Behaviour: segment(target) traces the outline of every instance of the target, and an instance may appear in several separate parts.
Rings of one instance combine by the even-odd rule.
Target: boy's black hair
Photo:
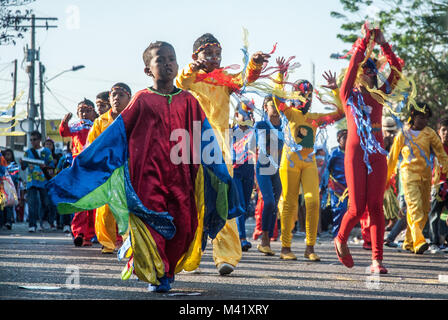
[[[96,99],[98,99],[108,101],[109,97],[109,91],[105,91],[98,93],[96,97]]]
[[[150,43],[150,45],[144,50],[143,55],[143,59],[145,66],[145,67],[149,67],[150,62],[153,56],[152,57],[151,51],[154,49],[160,48],[164,46],[166,46],[171,47],[174,51],[174,47],[169,43],[162,41],[155,41],[157,42]]]
[[[443,126],[448,128],[448,117],[443,117],[445,118],[440,119],[437,124],[437,130],[438,130]]]
[[[132,96],[131,90],[129,86],[127,84],[121,82],[114,84],[112,87],[113,90],[114,88],[118,87],[129,93],[129,96]]]
[[[42,137],[41,133],[39,131],[35,130],[36,131],[32,131],[30,134],[30,136],[34,136],[38,138],[39,139],[43,138]]]
[[[337,132],[337,140],[339,143],[339,139],[345,134],[345,136],[348,132],[348,130],[346,129],[342,129],[338,131]]]
[[[82,104],[88,105],[89,106],[93,108],[95,108],[95,105],[91,100],[84,98],[84,100],[78,103],[78,106]]]
[[[4,156],[6,152],[10,152],[12,155],[12,161],[15,162],[15,158],[13,150],[8,148],[9,149],[6,149],[1,152],[3,155]]]
[[[217,43],[215,44],[220,44],[218,40],[210,33],[206,33],[196,39],[193,45],[193,53],[194,53],[202,46],[208,43],[212,44]]]
[[[432,115],[432,111],[426,103],[420,102],[415,103],[417,104],[418,109],[423,109],[423,112],[422,112],[418,110],[412,105],[410,111],[411,120],[412,119],[416,117],[414,116],[421,115],[428,115],[428,117],[431,117]]]

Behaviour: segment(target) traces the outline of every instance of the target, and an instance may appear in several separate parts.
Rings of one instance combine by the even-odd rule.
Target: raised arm
[[[363,26],[363,32],[365,32],[364,38],[358,40],[356,45],[355,43],[356,49],[352,56],[343,81],[341,86],[340,91],[341,98],[345,101],[350,97],[352,90],[354,86],[359,68],[365,57],[365,53],[366,49],[371,37],[371,30],[365,30]]]
[[[388,95],[395,87],[397,83],[400,78],[400,74],[402,67],[398,59],[392,50],[390,46],[386,41],[382,32],[380,29],[375,29],[375,42],[381,46],[382,51],[388,62],[391,67],[391,72],[387,80],[389,86],[390,92],[387,91],[388,87],[385,82],[379,89]],[[396,68],[397,70],[393,69]]]
[[[69,113],[65,115],[59,127],[59,132],[62,137],[71,137],[71,134],[70,129],[68,125],[68,123],[72,117],[72,113]]]
[[[399,132],[397,136],[395,137],[388,156],[387,163],[387,174],[386,185],[387,185],[392,176],[395,172],[398,160],[399,155],[404,144],[405,138],[402,132]]]

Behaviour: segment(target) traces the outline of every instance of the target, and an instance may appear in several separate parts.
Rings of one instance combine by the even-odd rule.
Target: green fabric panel
[[[126,194],[124,180],[124,169],[123,166],[114,171],[108,180],[103,184],[90,193],[86,195],[75,203],[59,203],[57,207],[59,214],[67,214],[86,210],[90,210],[98,208],[106,204],[108,204],[112,212],[117,223],[120,234],[124,234],[127,231],[129,222],[129,213],[127,205]]]
[[[229,207],[228,209],[228,196],[229,186],[225,183],[224,183],[219,179],[216,176],[213,172],[208,169],[208,174],[209,174],[212,187],[213,187],[217,194],[216,201],[216,208],[220,217],[224,220],[227,220]]]

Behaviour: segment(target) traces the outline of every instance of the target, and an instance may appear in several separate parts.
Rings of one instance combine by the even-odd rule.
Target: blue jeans
[[[32,187],[27,190],[27,198],[28,208],[29,218],[28,216],[29,222],[29,227],[37,227],[37,221],[38,219],[41,226],[42,226],[44,218],[45,210],[48,204],[47,201],[47,193],[45,189],[36,187]]]
[[[14,222],[13,213],[13,208],[12,206],[10,207],[6,207],[2,210],[0,212],[1,215],[0,220],[0,226],[2,226],[8,223],[11,224]]]
[[[263,201],[262,224],[262,231],[267,231],[270,239],[272,238],[277,217],[278,205],[282,190],[282,186],[278,169],[273,175],[264,175],[260,173],[257,166],[256,176],[259,188],[262,195]]]
[[[436,199],[434,199],[431,204],[431,208],[429,214],[429,221],[428,219],[429,227],[429,231],[430,243],[438,246],[441,245],[440,240],[439,224],[440,220],[440,215],[444,207],[448,207],[448,199],[447,199],[443,201],[439,201]]]
[[[404,216],[395,223],[392,229],[388,235],[386,239],[389,242],[394,242],[396,238],[400,233],[402,231],[406,229],[407,227],[407,219],[406,215],[407,209],[406,204],[404,199],[404,195],[400,195],[399,198],[399,203],[400,207],[404,214]]]
[[[330,200],[332,211],[332,217],[333,215],[332,224],[332,235],[334,239],[338,234],[341,223],[344,215],[347,210],[348,201],[348,197],[346,197],[343,201],[339,203],[339,199],[336,195],[333,190],[330,190]]]
[[[237,217],[236,221],[237,223],[240,239],[246,239],[246,234],[245,221],[247,217],[250,201],[251,195],[253,190],[254,180],[254,165],[252,164],[246,163],[234,169],[234,180],[237,187],[240,199],[245,213]]]

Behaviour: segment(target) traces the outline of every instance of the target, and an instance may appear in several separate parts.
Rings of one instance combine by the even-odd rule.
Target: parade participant
[[[435,131],[427,125],[432,113],[427,104],[423,103],[417,103],[417,109],[412,105],[409,126],[399,133],[395,139],[390,152],[388,160],[388,181],[395,170],[400,152],[403,158],[400,169],[402,175],[405,200],[407,207],[407,225],[406,235],[403,244],[403,248],[417,254],[423,254],[429,247],[422,232],[428,219],[428,214],[430,210],[431,180],[432,175],[429,163],[430,153],[434,152],[442,168],[442,173],[447,173],[448,169],[448,156],[439,137]]]
[[[100,116],[107,112],[111,107],[111,105],[109,99],[109,91],[103,91],[105,92],[100,92],[96,97],[95,103],[97,107],[98,113]]]
[[[384,224],[383,201],[386,182],[387,167],[385,155],[386,151],[382,149],[383,139],[381,131],[381,125],[383,105],[380,94],[390,94],[400,76],[401,65],[384,38],[380,29],[371,30],[363,26],[364,37],[359,41],[355,51],[352,56],[342,84],[340,88],[341,96],[346,115],[348,131],[345,156],[345,171],[349,201],[348,210],[343,218],[338,235],[334,240],[336,252],[340,261],[349,268],[353,267],[354,263],[347,244],[350,233],[358,222],[368,207],[372,248],[372,260],[371,271],[376,272],[387,273],[387,269],[382,264],[383,256]],[[370,92],[377,84],[377,70],[374,60],[370,58],[371,48],[375,43],[379,44],[392,70],[389,77],[384,85],[377,89],[374,94]]]
[[[88,209],[108,203],[117,223],[120,234],[124,235],[129,225],[130,234],[119,252],[119,257],[131,255],[121,277],[126,280],[133,272],[140,280],[150,283],[148,290],[162,292],[170,290],[174,275],[182,270],[193,271],[200,263],[196,261],[190,262],[190,256],[197,256],[209,237],[214,238],[226,222],[228,211],[232,206],[230,194],[232,180],[223,161],[221,151],[215,142],[213,131],[199,103],[190,93],[177,88],[172,84],[178,70],[174,48],[166,42],[158,41],[150,44],[143,54],[146,74],[153,78],[153,86],[137,92],[127,107],[99,137],[75,159],[72,167],[63,171],[49,183],[53,200],[57,204],[60,213],[74,212],[79,208]],[[193,142],[196,131],[199,131],[199,145],[185,141],[190,137]],[[205,151],[211,144],[216,153],[208,156]],[[89,179],[81,180],[80,176],[90,171]],[[77,188],[72,188],[73,181],[77,181]],[[212,142],[206,141],[206,134]],[[217,155],[221,157],[214,160]]]
[[[328,166],[329,176],[328,188],[330,191],[332,213],[333,217],[332,222],[332,235],[334,239],[339,231],[341,222],[344,215],[347,210],[348,199],[346,193],[347,186],[346,184],[344,163],[347,134],[347,129],[342,129],[337,132],[337,139],[339,146],[333,150],[330,157]]]
[[[41,133],[37,131],[33,131],[30,135],[31,147],[25,153],[24,158],[20,160],[21,168],[23,170],[27,170],[26,190],[27,194],[26,197],[28,205],[29,215],[29,232],[42,231],[44,226],[44,211],[47,206],[47,192],[45,185],[47,178],[45,174],[46,167],[54,167],[54,163],[50,150],[41,146]],[[32,160],[36,160],[41,163],[33,163]],[[39,225],[36,224],[39,219]]]
[[[215,77],[207,74],[220,70],[222,48],[218,40],[211,33],[206,33],[198,38],[193,45],[193,61],[181,71],[176,80],[177,86],[192,93],[200,103],[216,135],[230,174],[233,178],[233,172],[230,155],[228,131],[229,127],[230,97],[234,89],[228,86],[217,83]],[[236,221],[230,214],[229,220],[213,242],[213,258],[218,271],[222,275],[230,274],[242,258],[242,253]],[[231,75],[223,70],[220,74],[231,78],[231,83],[240,88],[247,82],[254,82],[260,75],[263,65],[270,56],[261,52],[256,52],[249,61],[247,70],[244,75],[242,73]]]
[[[280,258],[286,260],[296,260],[297,258],[291,250],[292,236],[292,231],[294,227],[294,218],[298,209],[298,204],[300,185],[303,189],[306,211],[306,241],[305,258],[311,261],[320,261],[320,257],[314,252],[314,246],[316,242],[319,219],[320,198],[318,173],[314,153],[314,146],[317,127],[330,124],[341,119],[344,115],[340,102],[336,111],[329,113],[309,113],[312,101],[313,86],[306,80],[299,80],[294,83],[293,89],[301,94],[304,99],[298,103],[292,103],[290,107],[277,98],[273,99],[277,108],[287,119],[290,132],[295,144],[300,146],[301,150],[296,152],[286,143],[283,149],[279,172],[282,186],[283,205],[280,213],[281,221],[281,236],[282,246]],[[333,95],[338,99],[338,90],[335,76],[331,72],[323,75],[329,83],[326,87],[333,90]],[[284,72],[282,69],[276,82],[282,87],[284,82]],[[276,62],[280,65],[284,64],[284,58],[279,58]]]
[[[91,144],[118,116],[126,107],[130,101],[132,96],[130,87],[124,83],[118,83],[113,86],[107,96],[111,98],[109,104],[110,108],[95,120],[87,138],[88,144]],[[95,222],[95,233],[102,246],[102,253],[106,254],[110,254],[120,247],[122,242],[122,238],[117,232],[116,222],[112,214],[108,205],[107,204],[96,209]]]
[[[252,247],[251,243],[247,240],[245,221],[248,215],[250,206],[250,200],[253,190],[255,172],[254,168],[255,136],[253,126],[253,120],[252,107],[247,103],[242,102],[237,105],[235,116],[236,126],[234,126],[232,131],[233,137],[232,149],[233,153],[233,163],[234,181],[238,189],[239,196],[244,213],[236,218],[241,244],[242,251],[247,251]]]
[[[255,125],[258,149],[257,154],[256,173],[257,181],[261,195],[262,206],[261,223],[261,242],[257,247],[258,251],[266,255],[271,256],[275,254],[272,250],[270,244],[270,239],[275,236],[274,231],[276,225],[278,209],[278,204],[281,194],[282,188],[279,173],[280,157],[283,146],[283,139],[281,135],[281,122],[280,117],[275,107],[272,96],[267,96],[263,102],[264,116],[262,120],[257,122]]]
[[[440,247],[443,243],[441,244],[439,228],[440,216],[444,207],[448,209],[448,186],[447,175],[442,173],[440,166],[435,165],[434,168],[432,193],[431,209],[429,213],[429,230],[431,243],[430,248],[431,252],[438,252]],[[444,150],[448,155],[448,118],[442,118],[437,125],[437,131],[443,145]]]
[[[77,115],[80,120],[69,126],[69,122],[72,117],[72,113],[69,113],[64,116],[59,128],[59,132],[62,137],[71,137],[72,147],[72,155],[75,159],[83,150],[87,142],[87,138],[96,116],[95,107],[92,101],[85,99],[77,105]],[[95,211],[93,210],[84,211],[75,213],[72,220],[71,225],[72,234],[74,239],[74,245],[78,247],[83,246],[92,246],[91,240],[95,235],[95,231],[94,227],[95,223]]]

